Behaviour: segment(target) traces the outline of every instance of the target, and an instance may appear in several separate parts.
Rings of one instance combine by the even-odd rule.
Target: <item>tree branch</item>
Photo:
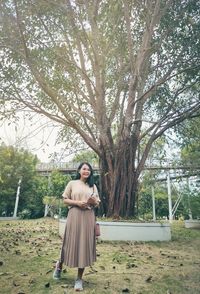
[[[171,121],[169,122],[158,131],[158,127],[156,128],[150,137],[150,138],[146,146],[141,159],[138,165],[137,170],[137,174],[139,175],[143,168],[146,160],[148,156],[149,152],[154,141],[159,137],[168,129],[178,124],[183,121],[192,117],[198,113],[198,116],[200,116],[200,102],[198,102],[191,107],[191,108],[186,111],[182,113]]]

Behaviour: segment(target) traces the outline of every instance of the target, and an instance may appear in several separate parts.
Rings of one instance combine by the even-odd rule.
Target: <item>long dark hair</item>
[[[84,164],[88,166],[90,170],[90,172],[91,172],[89,177],[87,178],[86,183],[88,183],[89,187],[93,187],[94,183],[94,179],[92,166],[87,162],[82,162],[78,167],[76,175],[76,178],[74,179],[80,179],[80,177],[81,177],[79,172],[82,167]]]

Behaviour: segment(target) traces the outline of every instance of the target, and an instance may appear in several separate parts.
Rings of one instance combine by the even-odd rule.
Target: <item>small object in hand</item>
[[[87,204],[95,206],[96,204],[96,200],[94,196],[90,196],[87,202]]]

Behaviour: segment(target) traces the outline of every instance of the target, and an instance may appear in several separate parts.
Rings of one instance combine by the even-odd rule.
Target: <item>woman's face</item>
[[[83,166],[81,168],[79,172],[80,174],[80,178],[81,180],[86,181],[89,176],[90,176],[91,172],[89,166],[87,164],[83,164]]]

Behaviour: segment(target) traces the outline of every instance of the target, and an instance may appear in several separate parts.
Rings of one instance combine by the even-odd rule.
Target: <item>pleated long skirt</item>
[[[61,261],[69,267],[73,267],[84,268],[93,264],[96,260],[96,247],[95,224],[95,216],[94,211],[89,209],[83,210],[77,207],[72,207],[68,213],[63,242],[61,250]]]

